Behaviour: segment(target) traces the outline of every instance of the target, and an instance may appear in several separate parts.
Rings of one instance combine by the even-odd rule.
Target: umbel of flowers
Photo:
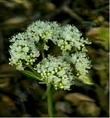
[[[31,69],[34,70],[40,81],[44,82],[46,84],[51,84],[56,89],[60,89],[69,90],[71,85],[72,85],[76,82],[75,81],[79,80],[85,83],[88,83],[88,69],[90,69],[90,62],[87,55],[87,50],[85,46],[87,44],[91,44],[88,40],[83,38],[81,33],[79,31],[75,26],[69,25],[62,26],[56,23],[57,22],[52,22],[36,21],[27,28],[25,32],[19,33],[11,38],[10,42],[11,42],[10,48],[10,52],[9,50],[11,56],[9,60],[11,65],[16,67],[17,70],[23,71],[27,70],[31,71]]]

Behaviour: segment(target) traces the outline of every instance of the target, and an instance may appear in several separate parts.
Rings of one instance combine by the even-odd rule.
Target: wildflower
[[[69,90],[71,85],[73,85],[76,78],[80,80],[85,83],[89,82],[87,77],[88,73],[88,69],[90,69],[90,62],[87,56],[87,50],[85,46],[87,44],[91,44],[88,40],[83,38],[81,33],[79,31],[75,26],[69,25],[62,26],[56,23],[57,22],[51,22],[37,21],[33,23],[26,29],[26,31],[22,33],[20,33],[12,37],[10,41],[12,43],[10,47],[10,54],[11,58],[9,59],[11,65],[16,67],[19,70],[25,70],[27,66],[31,66],[40,76],[40,78],[39,79],[47,84],[52,84],[56,89],[60,89]],[[55,53],[59,53],[57,55],[53,54]],[[58,49],[56,52],[56,48]]]

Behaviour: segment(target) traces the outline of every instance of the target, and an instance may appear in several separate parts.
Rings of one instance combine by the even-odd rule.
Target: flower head
[[[46,83],[47,84],[49,83],[53,85],[56,89],[60,88],[66,90],[70,89],[70,86],[75,83],[73,82],[77,79],[76,78],[80,80],[85,83],[87,77],[88,71],[89,68],[90,70],[90,62],[87,56],[87,50],[85,46],[87,44],[91,44],[88,40],[83,38],[81,33],[79,31],[75,26],[69,25],[62,26],[56,23],[57,22],[52,22],[36,21],[27,28],[25,32],[17,34],[11,38],[10,54],[11,56],[10,60],[10,64],[15,66],[18,70],[23,70],[27,69],[26,66],[30,66],[30,64],[33,69],[35,69],[36,73],[39,73],[40,77],[40,80]]]
[[[48,56],[48,57],[43,59],[38,65],[37,63],[37,67],[35,69],[41,76],[41,80],[47,83],[47,84],[50,83],[55,86],[56,89],[60,88],[63,89],[69,89],[72,84],[72,83],[74,79],[74,77],[71,71],[72,70],[70,66],[70,64],[63,60],[62,56],[58,57]]]
[[[12,44],[10,47],[10,52],[11,58],[8,60],[10,60],[10,64],[16,66],[17,69],[20,70],[24,70],[25,67],[29,65],[33,65],[33,64],[39,55],[39,51],[38,50],[35,46],[33,42],[30,41],[30,43],[27,39],[26,41],[23,36],[19,34],[12,38],[13,43]]]

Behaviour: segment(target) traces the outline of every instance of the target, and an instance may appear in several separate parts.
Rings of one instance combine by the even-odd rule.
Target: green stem
[[[53,99],[52,95],[53,97],[52,92],[52,87],[49,83],[47,86],[47,96],[48,108],[48,113],[49,117],[53,118],[52,117],[54,116],[53,110],[54,112],[53,107]]]

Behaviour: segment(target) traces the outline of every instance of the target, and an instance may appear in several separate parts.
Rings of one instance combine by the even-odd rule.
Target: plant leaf
[[[36,74],[30,71],[26,70],[22,71],[21,72],[27,76],[35,79],[40,80],[39,77],[40,79],[40,75],[36,73]]]

